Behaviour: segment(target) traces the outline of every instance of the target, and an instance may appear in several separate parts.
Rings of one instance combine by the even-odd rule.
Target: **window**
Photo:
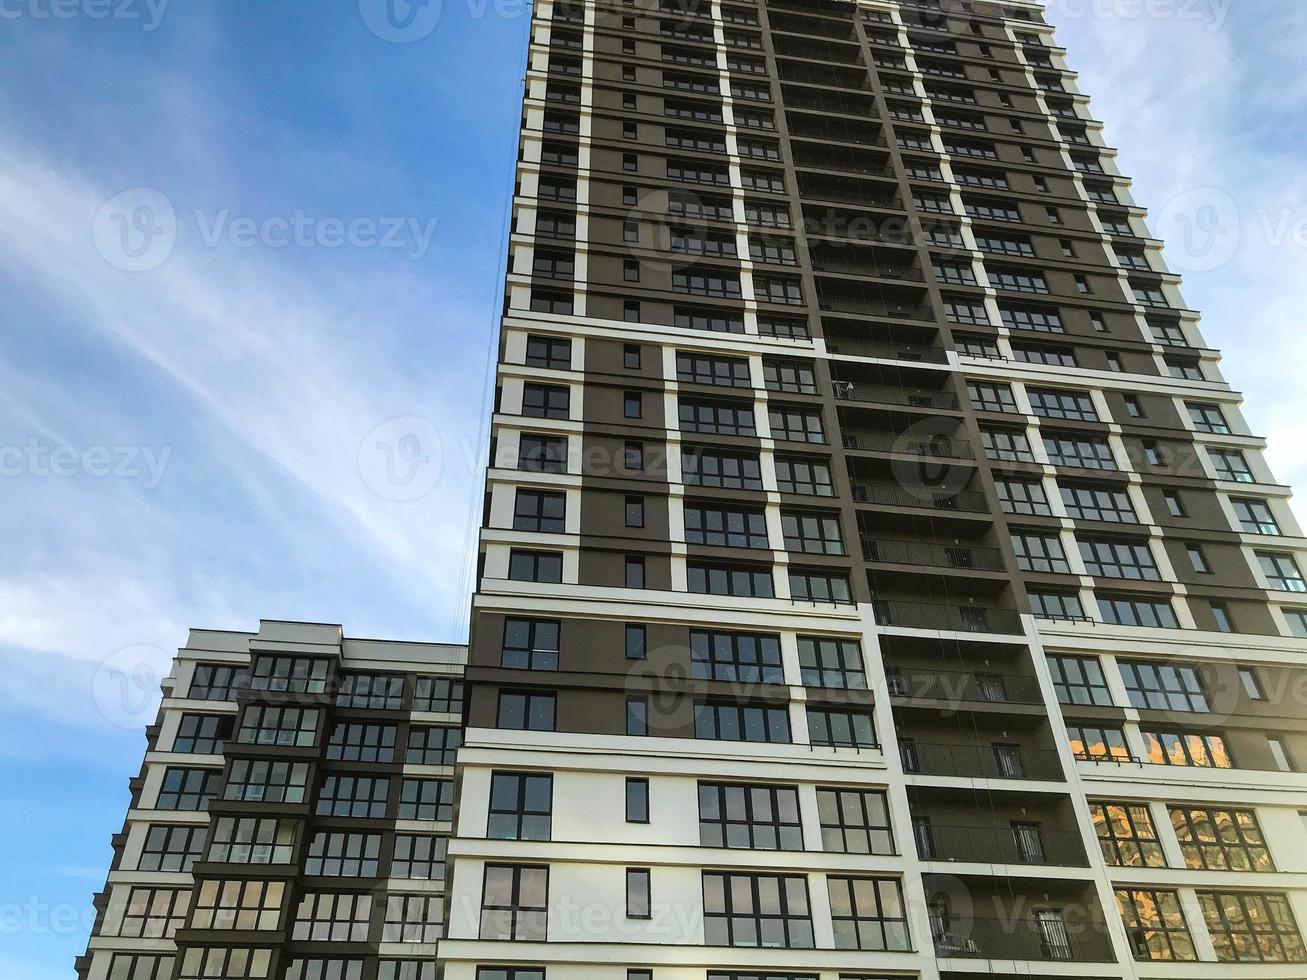
[[[231,761],[224,785],[223,798],[227,800],[295,804],[302,803],[306,796],[309,765],[303,762],[276,762],[261,760],[235,759]]]
[[[686,543],[692,544],[759,549],[766,549],[769,545],[765,512],[759,509],[690,504],[685,505],[684,514]]]
[[[1231,434],[1231,429],[1220,408],[1216,405],[1196,403],[1186,403],[1191,421],[1197,431],[1206,433],[1219,434]]]
[[[1282,772],[1296,772],[1297,768],[1290,753],[1286,742],[1283,737],[1267,735],[1268,746],[1277,769]]]
[[[1190,665],[1139,661],[1121,661],[1120,666],[1123,682],[1128,690],[1132,707],[1174,711],[1205,712],[1211,711],[1208,699],[1195,667]]]
[[[623,410],[624,418],[629,419],[638,419],[642,418],[642,394],[637,391],[625,391],[623,398]]]
[[[510,550],[509,580],[518,581],[558,584],[562,582],[563,557],[561,553],[532,551],[514,549]]]
[[[648,699],[644,697],[632,697],[628,696],[626,700],[626,735],[631,736],[645,736],[649,734],[648,725]]]
[[[1161,576],[1149,547],[1146,542],[1117,539],[1088,538],[1081,537],[1077,543],[1088,574],[1092,576],[1139,581],[1159,581]]]
[[[269,881],[204,880],[198,884],[195,895],[190,928],[208,930],[264,931],[278,929],[285,884],[280,881]]]
[[[254,659],[249,683],[250,689],[288,693],[322,693],[326,692],[329,663],[325,659],[304,657],[278,656],[259,656]]]
[[[799,660],[803,685],[807,687],[845,689],[865,689],[867,685],[860,646],[857,641],[820,637],[799,636],[798,641]]]
[[[765,387],[769,390],[794,393],[814,394],[818,391],[812,364],[807,362],[775,359],[763,359],[763,373]]]
[[[1141,867],[1158,868],[1166,866],[1165,857],[1154,827],[1148,807],[1144,804],[1091,802],[1089,808],[1105,862],[1108,866],[1137,868]]]
[[[571,368],[571,339],[531,335],[527,339],[525,365],[551,369],[566,370]]]
[[[325,776],[317,800],[315,813],[320,816],[366,818],[381,818],[385,816],[390,784],[388,778],[330,774]]]
[[[1266,500],[1252,498],[1231,498],[1231,503],[1243,531],[1251,534],[1279,536],[1282,532]]]
[[[1082,620],[1086,618],[1079,598],[1076,594],[1038,590],[1028,590],[1032,612],[1035,616],[1054,620]]]
[[[410,764],[453,766],[457,750],[461,744],[461,729],[450,727],[412,726],[409,731],[407,752],[405,762]]]
[[[337,707],[361,708],[375,710],[397,710],[402,706],[404,677],[398,674],[367,674],[351,673],[343,675],[335,698]]]
[[[682,454],[682,478],[687,485],[705,486],[732,489],[763,490],[759,456],[698,448],[684,450]]]
[[[1022,431],[1017,429],[981,429],[980,440],[984,447],[984,454],[987,459],[1005,461],[1005,463],[1034,463],[1035,459],[1034,453],[1030,451],[1030,441]]]
[[[487,835],[490,839],[546,841],[551,837],[552,776],[547,774],[530,774],[496,772],[492,774]]]
[[[629,441],[624,444],[623,457],[623,466],[627,471],[638,472],[643,471],[645,463],[643,443]]]
[[[1060,540],[1057,536],[1024,531],[1013,531],[1010,536],[1019,567],[1024,570],[1034,572],[1070,574],[1070,567],[1065,556]]]
[[[1307,962],[1307,953],[1287,897],[1282,894],[1239,892],[1198,892],[1197,897],[1220,962],[1265,962],[1270,963]]]
[[[554,671],[559,668],[561,622],[555,620],[546,620],[506,618],[504,626],[501,666],[505,668]]]
[[[1097,599],[1100,615],[1105,623],[1118,625],[1175,629],[1179,626],[1169,600],[1150,600],[1132,597],[1099,595]]]
[[[1126,488],[1106,485],[1059,483],[1059,491],[1069,517],[1079,520],[1087,520],[1117,523],[1138,523],[1138,519],[1128,492]]]
[[[168,767],[164,772],[154,809],[164,810],[197,811],[206,809],[210,800],[216,795],[221,773],[214,769]]]
[[[523,390],[521,415],[528,417],[559,419],[568,419],[570,410],[570,389],[566,387],[536,384],[525,384]]]
[[[709,946],[780,948],[814,948],[814,939],[809,907],[806,878],[800,875],[733,874],[704,871],[703,878],[705,942]]]
[[[1043,417],[1065,420],[1090,421],[1098,421],[1099,417],[1090,395],[1082,392],[1059,390],[1028,388],[1028,394],[1034,414]]]
[[[638,345],[634,344],[625,344],[623,351],[623,363],[624,369],[631,370],[640,370],[642,358],[641,355],[642,348]]]
[[[848,577],[844,574],[791,568],[788,575],[791,598],[797,601],[838,604],[851,602]]]
[[[317,832],[310,841],[305,868],[307,875],[326,877],[376,877],[379,873],[381,837],[378,833],[334,832]]]
[[[1082,725],[1068,725],[1069,744],[1074,755],[1077,759],[1088,761],[1101,761],[1124,762],[1133,759],[1121,729]]]
[[[852,748],[879,748],[872,715],[868,712],[840,709],[830,709],[807,707],[807,716],[810,744],[822,746]]]
[[[626,907],[625,914],[628,919],[652,919],[651,884],[651,869],[626,868]]]
[[[1255,478],[1242,452],[1237,450],[1215,449],[1208,448],[1207,452],[1219,479],[1231,482],[1250,483],[1255,482]]]
[[[187,695],[191,700],[231,700],[234,692],[245,685],[244,671],[234,666],[218,664],[196,664]]]
[[[1104,436],[1087,436],[1052,433],[1045,433],[1043,437],[1044,448],[1052,465],[1091,469],[1116,470],[1117,466],[1108,441]]]
[[[753,402],[723,402],[703,401],[681,398],[678,406],[680,431],[723,435],[756,435]]]
[[[624,559],[624,587],[630,589],[645,589],[645,557],[636,555],[626,555]]]
[[[463,695],[463,685],[461,681],[438,677],[418,676],[416,680],[414,699],[414,711],[421,711],[458,714],[462,713]]]
[[[625,650],[625,657],[630,660],[645,660],[647,648],[647,636],[646,627],[641,624],[626,624],[624,632]]]
[[[130,887],[117,927],[105,928],[104,935],[127,938],[170,939],[174,937],[177,930],[183,927],[188,911],[191,894],[191,889],[152,888],[148,887]],[[132,978],[138,974],[126,973],[122,977]],[[118,975],[111,970],[109,976],[115,979]],[[149,977],[148,972],[140,976]]]
[[[792,787],[759,785],[700,783],[698,787],[700,838],[702,847],[741,848],[799,851],[804,849],[797,790]]]
[[[1256,556],[1270,588],[1279,591],[1299,593],[1307,592],[1307,583],[1293,557],[1287,554],[1263,552],[1256,552]]]
[[[390,960],[382,959],[379,964],[377,980],[437,980],[437,964],[435,960]],[[477,968],[477,980],[544,980],[543,970],[535,970],[487,969]],[[294,980],[288,976],[287,980]]]
[[[719,703],[707,702],[696,705],[695,722],[695,737],[701,739],[732,741],[786,743],[791,742],[788,713],[785,707],[759,706],[735,703]]]
[[[362,980],[363,960],[347,960],[343,959],[310,957],[291,959],[285,976],[286,980]]]
[[[1275,868],[1254,811],[1243,810],[1171,806],[1169,813],[1187,868],[1198,870],[1272,872]]]
[[[503,729],[518,730],[553,731],[554,727],[556,696],[552,694],[521,692],[501,691],[499,696],[497,722],[496,727]]]
[[[518,461],[518,468],[525,472],[562,474],[567,472],[567,440],[562,437],[523,434],[520,438]]]
[[[1008,385],[974,381],[968,381],[967,386],[972,407],[978,411],[1016,413],[1018,409],[1011,389]]]
[[[402,820],[419,820],[449,822],[452,818],[453,798],[453,781],[446,779],[431,779],[407,778],[402,780],[398,810],[398,818]]]
[[[775,460],[777,476],[777,488],[781,492],[813,496],[835,496],[830,469],[826,463],[821,461],[777,456]]]
[[[426,895],[388,895],[382,932],[382,942],[427,943],[435,943],[442,937],[444,914],[441,897]]]
[[[1001,509],[1008,514],[1027,516],[1050,516],[1052,511],[1042,483],[1035,480],[1025,480],[1009,478],[997,478],[996,487]]]
[[[1163,495],[1170,516],[1175,517],[1187,517],[1187,512],[1180,495],[1178,491],[1164,490]]]
[[[781,512],[781,522],[786,549],[791,552],[840,556],[845,554],[838,517],[833,515],[816,513]]]
[[[178,975],[180,980],[242,980],[249,978],[267,978],[269,974],[272,950],[264,949],[214,947],[189,947],[182,955],[182,966]]]
[[[783,684],[784,680],[779,635],[699,630],[690,630],[691,669],[693,678],[748,683]]]
[[[838,788],[817,788],[818,809],[824,850],[828,852],[889,855],[895,853],[886,796],[883,792]]]
[[[282,708],[251,705],[245,709],[237,735],[236,741],[245,744],[288,746],[308,746],[314,743],[319,715],[318,709]]]
[[[626,778],[625,783],[625,810],[626,822],[635,823],[649,823],[650,819],[649,800],[649,780],[644,778]]]
[[[111,980],[170,980],[174,975],[175,958],[171,955],[161,956],[115,952],[109,962],[107,977]]]
[[[230,738],[234,719],[232,715],[207,715],[184,713],[179,722],[177,732],[173,742],[172,751],[178,753],[211,755],[221,754],[223,743]]]
[[[677,380],[682,383],[690,383],[745,388],[749,388],[752,384],[747,360],[736,358],[722,358],[682,352],[678,352],[676,360],[677,366]]]
[[[1057,308],[1018,307],[999,304],[1002,323],[1010,329],[1023,330],[1044,333],[1065,333],[1065,327]]]
[[[1206,574],[1211,574],[1211,569],[1201,545],[1194,543],[1188,543],[1186,546],[1186,553],[1192,568],[1195,572]]]
[[[1047,660],[1059,703],[1077,705],[1112,705],[1112,698],[1099,661],[1096,657],[1080,657],[1064,655],[1049,655]]]
[[[388,763],[394,761],[397,726],[359,723],[338,722],[330,733],[325,758],[335,761],[353,761],[379,763]]]
[[[566,529],[566,494],[561,492],[549,492],[518,489],[516,493],[513,527],[516,530],[549,533],[563,533]]]
[[[485,869],[479,939],[493,941],[508,940],[542,942],[546,940],[547,916],[548,868],[542,867],[486,864]]]
[[[252,818],[218,817],[212,821],[207,861],[237,864],[287,864],[292,861],[295,841],[295,824],[290,821],[280,821],[269,818]]]
[[[1175,733],[1144,731],[1147,750],[1146,762],[1184,767],[1215,768],[1233,768],[1234,765],[1223,736],[1209,733]]]
[[[1177,891],[1138,889],[1120,889],[1114,894],[1136,960],[1193,961],[1197,959],[1192,940],[1187,928]]]
[[[687,566],[687,584],[689,593],[770,598],[774,596],[774,585],[770,568],[755,568],[743,566],[721,566],[690,562]]]
[[[910,949],[906,917],[900,883],[896,879],[880,878],[847,878],[829,877],[828,881],[836,948],[873,951],[890,950],[904,951]]]
[[[768,410],[769,426],[773,439],[801,442],[820,445],[827,442],[820,412],[806,410],[796,407],[771,404]]]
[[[1023,362],[1053,366],[1076,367],[1077,363],[1074,349],[1047,345],[1020,344],[1012,343],[1012,350],[1016,360]]]

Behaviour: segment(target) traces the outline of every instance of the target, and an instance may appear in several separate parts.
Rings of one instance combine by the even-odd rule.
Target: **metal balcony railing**
[[[814,272],[886,278],[905,281],[924,281],[924,275],[921,269],[914,266],[886,264],[845,258],[835,259],[815,255],[812,259],[812,267]]]
[[[1066,867],[1084,867],[1088,865],[1080,835],[1073,831],[1048,830],[1034,825],[1002,827],[950,826],[916,823],[912,829],[919,858],[924,861],[965,862]]]
[[[832,380],[834,398],[842,400],[904,406],[916,408],[942,410],[956,410],[960,404],[957,396],[950,391],[908,388],[896,386],[868,384],[843,380]]]
[[[1034,750],[1015,745],[963,745],[902,741],[899,747],[904,771],[908,773],[954,777],[976,777],[1019,780],[1061,780],[1062,773],[1057,753],[1050,750]]]
[[[1115,959],[1110,941],[1104,931],[1092,932],[1087,929],[1078,929],[1074,932],[1059,918],[1006,919],[939,916],[932,914],[932,936],[937,956],[943,957],[961,957],[1035,961],[1110,962]]]
[[[954,671],[912,667],[891,666],[886,668],[886,679],[890,694],[895,697],[924,698],[954,702],[981,702],[997,704],[1041,704],[1043,699],[1036,679],[1019,675],[974,671]]]
[[[851,298],[824,295],[819,297],[819,306],[821,310],[828,312],[848,313],[862,316],[881,317],[927,321],[934,319],[930,305],[906,303],[866,298]]]
[[[999,549],[963,544],[945,545],[930,541],[907,539],[892,539],[863,536],[861,542],[864,561],[897,564],[918,565],[939,569],[1001,571],[1005,568]]]
[[[898,507],[921,508],[944,511],[971,513],[987,513],[989,509],[985,496],[976,492],[924,486],[908,487],[899,484],[874,482],[855,482],[852,486],[854,500],[859,503]]]
[[[844,449],[859,451],[892,453],[927,457],[935,459],[974,460],[974,453],[969,442],[940,435],[918,435],[910,432],[898,433],[845,429],[841,433]],[[832,353],[845,353],[842,344],[839,350],[833,351],[828,347]],[[893,357],[897,355],[887,354],[883,356]]]

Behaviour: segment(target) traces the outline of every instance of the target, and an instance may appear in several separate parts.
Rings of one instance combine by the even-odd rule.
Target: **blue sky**
[[[97,19],[98,0],[78,0],[56,19],[47,0],[0,1],[0,517],[0,775],[0,976],[65,979],[85,941],[88,901],[102,880],[143,745],[147,711],[118,688],[149,687],[190,626],[251,630],[260,617],[342,622],[351,634],[432,640],[462,639],[471,525],[480,509],[477,474],[492,329],[499,304],[505,198],[511,188],[526,15],[514,0],[445,0],[423,9],[399,39],[369,0],[174,0],[126,0],[134,19]],[[1307,190],[1303,178],[1307,7],[1264,0],[1221,2],[1058,0],[1053,18],[1141,201],[1154,209],[1168,234],[1190,222],[1203,234],[1170,256],[1189,269],[1186,298],[1205,311],[1208,341],[1227,350],[1227,376],[1250,395],[1253,427],[1274,440],[1273,462],[1285,483],[1307,474],[1307,400],[1300,385],[1307,343],[1299,322],[1306,304]]]

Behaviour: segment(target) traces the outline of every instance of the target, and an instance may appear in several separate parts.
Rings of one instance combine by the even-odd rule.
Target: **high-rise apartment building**
[[[409,801],[408,783],[443,779],[455,745],[453,694],[438,709],[415,693],[439,670],[451,686],[462,657],[448,647],[371,648],[273,623],[255,637],[203,634],[183,652],[111,876],[107,907],[141,889],[193,889],[179,915],[143,915],[159,972],[112,972],[140,947],[107,911],[93,940],[87,980],[259,979],[520,980],[961,980],[964,976],[1300,980],[1307,970],[1307,591],[1303,535],[1197,325],[1038,4],[806,0],[539,0],[533,14],[487,486],[455,783]],[[263,667],[282,642],[342,655],[307,743],[261,742]],[[222,650],[248,674],[235,727],[196,760],[162,732],[195,712],[193,648]],[[154,846],[153,815],[173,767],[207,768],[210,809],[167,821],[208,826],[208,851],[195,844],[190,882],[132,862]],[[283,814],[235,793],[233,767],[263,755],[310,761],[303,804]],[[355,704],[353,673],[399,672],[399,702]],[[358,812],[364,779],[389,778],[378,812]],[[355,786],[340,812],[342,767]]]

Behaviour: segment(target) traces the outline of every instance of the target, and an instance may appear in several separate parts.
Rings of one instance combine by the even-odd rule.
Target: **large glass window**
[[[910,949],[906,916],[900,882],[890,878],[846,878],[830,877],[828,881],[836,948],[875,951],[890,950],[901,951]]]
[[[407,751],[405,761],[410,764],[452,766],[461,743],[462,732],[459,728],[432,726],[413,726],[409,731]]]
[[[329,892],[308,892],[301,895],[291,933],[292,939],[298,942],[367,942],[373,897],[368,894]]]
[[[1130,751],[1125,740],[1124,732],[1120,729],[1086,725],[1067,725],[1071,750],[1078,760],[1123,762],[1131,760]]]
[[[326,659],[307,657],[262,655],[254,658],[249,677],[250,689],[288,693],[300,693],[318,694],[326,692],[330,663]]]
[[[809,706],[807,710],[810,744],[823,746],[857,748],[878,748],[872,714],[868,712],[847,709],[817,708]]]
[[[1105,863],[1115,867],[1166,867],[1166,861],[1147,806],[1133,803],[1091,802],[1089,807]]]
[[[443,880],[445,876],[445,862],[448,838],[430,835],[397,834],[394,839],[393,853],[390,877],[414,880]]]
[[[404,683],[404,677],[400,674],[379,674],[351,673],[342,676],[336,699],[336,706],[374,710],[396,710],[402,707]]]
[[[687,543],[704,545],[758,549],[766,549],[769,544],[765,513],[762,509],[688,504],[684,511],[685,536]]]
[[[1285,895],[1242,892],[1198,892],[1197,896],[1219,961],[1228,962],[1307,963],[1307,952],[1297,926],[1289,901]]]
[[[1178,622],[1169,600],[1163,599],[1154,600],[1130,596],[1116,596],[1099,594],[1097,598],[1100,615],[1105,623],[1119,625],[1174,629],[1178,628]]]
[[[797,791],[794,787],[758,785],[700,783],[698,788],[701,844],[708,847],[745,848],[776,850],[803,850],[803,843]]]
[[[759,706],[722,702],[707,702],[696,706],[695,725],[695,738],[733,741],[789,743],[791,739],[787,709],[783,707]]]
[[[1234,871],[1274,872],[1275,868],[1255,814],[1253,810],[1171,806],[1170,815],[1187,867],[1194,869]]]
[[[1133,707],[1175,711],[1210,712],[1209,702],[1195,667],[1187,664],[1141,661],[1119,661],[1121,674]]]
[[[1279,591],[1298,593],[1307,593],[1307,582],[1292,555],[1277,553],[1257,552],[1256,556],[1270,588]]]
[[[212,823],[207,861],[237,864],[289,864],[293,858],[295,838],[295,823],[271,818],[237,817],[216,817]]]
[[[205,880],[199,883],[195,892],[190,928],[208,930],[264,931],[277,929],[280,923],[285,883],[280,881]]]
[[[488,837],[492,839],[549,841],[551,832],[552,776],[544,774],[505,773],[497,772],[492,774],[489,808]]]
[[[779,635],[700,630],[691,630],[690,637],[691,665],[692,674],[695,678],[743,683],[784,683]]]
[[[1159,581],[1161,576],[1149,546],[1145,542],[1124,540],[1080,537],[1077,542],[1088,574],[1092,576],[1139,581]]]
[[[545,731],[553,731],[555,723],[556,696],[551,693],[500,691],[496,727],[503,729]]]
[[[798,875],[737,874],[704,871],[703,880],[705,943],[710,946],[782,948],[814,948],[814,939],[809,904],[806,877]]]
[[[424,943],[429,945],[439,940],[443,933],[444,910],[441,896],[433,895],[389,895],[387,899],[382,934],[382,942]]]
[[[335,831],[322,831],[314,834],[310,841],[304,873],[312,876],[329,877],[376,877],[379,873],[381,842],[381,834]]]
[[[227,800],[293,804],[302,803],[305,799],[309,774],[309,764],[304,762],[277,762],[262,760],[235,759],[231,761],[224,785],[223,798]]]
[[[147,827],[145,840],[137,868],[142,871],[185,872],[190,870],[195,861],[199,860],[205,848],[207,827],[153,824]]]
[[[247,744],[304,747],[314,744],[319,717],[319,709],[278,707],[250,705],[245,708],[237,735],[237,742]]]
[[[401,783],[400,797],[398,811],[398,819],[450,822],[452,818],[453,798],[453,780],[404,778]]]
[[[1144,736],[1147,747],[1147,761],[1154,764],[1207,768],[1233,768],[1234,764],[1223,736],[1209,733],[1184,733],[1144,731]]]
[[[544,867],[489,864],[485,866],[479,939],[494,941],[508,940],[542,942],[546,941],[548,886],[548,869]]]
[[[1076,520],[1096,521],[1134,524],[1139,522],[1129,494],[1125,488],[1105,485],[1071,484],[1060,481],[1059,491],[1068,516]]]
[[[463,681],[444,677],[420,676],[416,678],[414,700],[414,711],[461,714],[463,705]]]
[[[332,730],[328,739],[326,758],[335,761],[353,761],[375,763],[389,763],[394,761],[397,726],[349,722],[338,722]]]
[[[818,808],[824,850],[830,852],[886,855],[895,853],[886,796],[884,792],[837,788],[819,788],[817,792]]]
[[[1059,703],[1077,705],[1109,705],[1113,703],[1099,660],[1095,657],[1083,657],[1064,655],[1049,655],[1047,660]]]
[[[1136,961],[1193,961],[1197,959],[1192,939],[1187,928],[1177,892],[1166,890],[1140,889],[1120,889],[1114,894]]]
[[[212,715],[184,713],[179,720],[177,731],[172,746],[172,751],[179,753],[208,755],[221,754],[223,743],[230,738],[235,718],[231,715]]]
[[[513,669],[558,670],[560,649],[560,621],[554,620],[507,618],[505,622],[501,663],[502,667]]]
[[[799,660],[802,680],[805,687],[844,689],[865,689],[867,685],[860,646],[857,641],[823,637],[799,636],[798,641]]]
[[[206,809],[210,800],[216,795],[221,773],[216,769],[168,767],[164,773],[155,805],[156,809],[164,810],[197,811]]]
[[[191,896],[191,889],[159,888],[145,886],[130,888],[117,923],[108,925],[103,935],[127,938],[170,939],[185,922]],[[121,894],[121,885],[114,895]]]

